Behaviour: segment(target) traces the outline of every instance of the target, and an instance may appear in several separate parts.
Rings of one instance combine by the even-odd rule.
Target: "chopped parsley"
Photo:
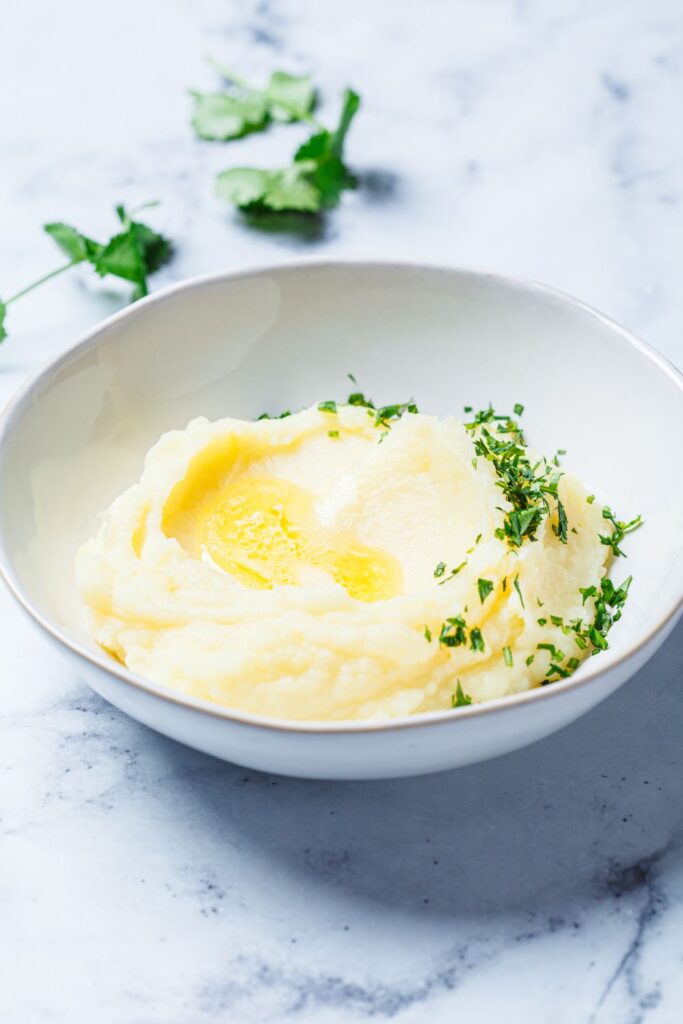
[[[339,430],[329,430],[327,435],[331,438],[339,438],[340,435]]]
[[[483,604],[486,598],[491,594],[494,589],[494,585],[491,580],[479,578],[477,582],[477,586],[480,600],[480,603]]]
[[[626,557],[619,546],[625,536],[639,527],[643,522],[641,514],[628,522],[618,520],[610,508],[605,506],[602,511],[602,516],[612,524],[613,528],[611,535],[599,535],[600,542],[605,545],[610,547],[615,557]]]
[[[481,631],[478,627],[469,628],[463,616],[448,617],[442,625],[438,642],[447,647],[456,647],[466,645],[469,638],[470,650],[482,652],[486,649]]]
[[[593,598],[594,606],[593,620],[584,622],[581,618],[565,623],[561,616],[554,615],[550,617],[551,624],[561,628],[565,635],[572,636],[577,647],[594,655],[608,648],[607,635],[614,624],[620,619],[633,578],[630,576],[617,588],[609,578],[602,579],[599,586],[580,588],[584,605],[589,598]],[[536,649],[548,651],[550,660],[543,685],[553,682],[558,678],[567,678],[578,668],[580,661],[575,657],[567,658],[563,651],[550,642],[538,643]],[[548,620],[538,619],[539,625],[545,625]],[[527,658],[527,665],[531,663]]]
[[[431,643],[432,639],[432,633],[430,629],[427,625],[425,625],[424,630],[424,635],[426,640]]]
[[[522,592],[519,583],[519,577],[518,575],[514,577],[513,586],[517,592],[522,608],[525,608],[525,604]]]
[[[434,570],[433,574],[435,578],[439,578],[443,576],[446,570],[446,564],[442,561],[437,564]]]
[[[439,585],[443,585],[444,583],[448,582],[461,572],[463,568],[467,565],[467,560],[465,560],[452,570],[449,575],[440,580]],[[442,563],[438,563],[441,565]]]
[[[456,693],[452,697],[451,702],[452,708],[467,706],[472,704],[472,699],[464,693],[459,679],[457,683]]]
[[[473,553],[476,547],[480,542],[482,538],[482,534],[480,532],[475,539],[473,546],[466,550],[466,554],[470,554]]]
[[[476,413],[472,421],[464,424],[472,436],[476,456],[486,458],[492,465],[498,478],[497,484],[512,508],[503,511],[503,525],[496,530],[496,536],[515,548],[520,547],[524,540],[535,540],[543,520],[551,514],[553,504],[556,517],[552,530],[562,543],[567,543],[567,515],[557,492],[562,473],[553,469],[543,456],[533,464],[528,457],[524,435],[518,423],[508,415],[499,415],[490,407]]]
[[[551,643],[546,642],[542,643],[537,643],[537,650],[545,650],[549,652],[552,660],[556,661],[560,661],[564,660],[565,656],[564,652]]]
[[[338,410],[336,400],[327,400],[319,402],[317,407],[319,411],[327,413],[337,414]]]
[[[439,643],[447,647],[455,647],[467,644],[467,625],[463,616],[448,617],[442,625],[439,636]]]
[[[391,422],[400,419],[405,413],[416,414],[420,411],[412,399],[403,403],[398,403],[377,407],[371,399],[361,392],[353,392],[348,397],[346,404],[367,409],[369,415],[373,417],[375,426],[385,428],[385,433],[381,436],[386,436],[386,431],[391,428]]]
[[[509,667],[513,667],[513,656],[511,650],[509,646],[504,646],[502,650],[505,663]]]
[[[474,651],[484,652],[485,648],[484,640],[481,631],[478,627],[475,627],[470,630],[470,648]]]
[[[277,415],[273,416],[266,412],[259,415],[257,419],[259,420],[281,419],[286,418],[292,415],[292,413],[290,410],[286,410]]]

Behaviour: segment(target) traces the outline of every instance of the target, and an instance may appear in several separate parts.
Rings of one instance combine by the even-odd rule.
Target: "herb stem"
[[[244,79],[233,72],[210,55],[207,55],[206,59],[208,64],[222,77],[236,86],[243,91],[255,95],[268,95],[268,90],[260,90],[249,84]],[[325,130],[324,125],[312,114],[278,97],[275,103],[299,120],[309,123],[320,131]]]
[[[68,263],[48,273],[22,289],[9,298],[3,301],[5,306],[9,305],[41,285],[81,262],[81,260],[73,260]]]

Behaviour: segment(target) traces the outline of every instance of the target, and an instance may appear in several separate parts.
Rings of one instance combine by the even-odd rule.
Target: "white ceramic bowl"
[[[305,777],[355,779],[426,773],[478,761],[518,748],[559,729],[601,701],[645,663],[671,630],[681,610],[683,590],[683,493],[678,446],[683,435],[683,378],[654,350],[587,306],[545,287],[481,273],[401,264],[304,261],[279,267],[201,278],[160,292],[110,318],[43,370],[16,395],[0,420],[0,571],[17,599],[84,679],[107,700],[150,727],[205,752],[254,768]],[[298,723],[262,718],[185,697],[127,671],[94,645],[83,628],[72,568],[76,548],[96,529],[96,514],[140,475],[144,453],[163,431],[184,426],[193,415],[254,417],[264,410],[303,407],[324,397],[345,395],[350,371],[378,403],[415,398],[427,412],[460,414],[463,405],[527,406],[523,419],[531,440],[549,452],[566,447],[566,462],[601,499],[628,518],[641,511],[647,525],[628,539],[628,562],[616,565],[616,578],[631,572],[635,580],[623,618],[610,635],[610,650],[588,660],[571,679],[523,694],[460,710],[399,719],[386,723]]]

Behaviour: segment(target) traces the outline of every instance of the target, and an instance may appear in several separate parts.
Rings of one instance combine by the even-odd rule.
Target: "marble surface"
[[[679,628],[647,668],[595,712],[546,742],[486,764],[429,778],[370,784],[312,783],[269,777],[213,761],[149,732],[94,697],[46,647],[3,590],[0,594],[2,741],[0,745],[0,1018],[4,1024],[214,1024],[287,1020],[323,1024],[366,1020],[666,1024],[679,1020],[683,993],[683,629]],[[0,39],[0,92],[3,96],[0,289],[5,296],[56,262],[42,222],[69,219],[97,236],[109,230],[112,203],[162,199],[155,221],[178,241],[177,257],[154,285],[215,269],[252,265],[301,253],[384,255],[449,261],[539,278],[583,297],[647,338],[674,361],[682,362],[683,146],[678,102],[683,86],[683,14],[678,0],[486,0],[326,0],[152,0],[102,5],[80,0],[26,1],[7,10]],[[313,71],[333,116],[336,95],[349,82],[363,93],[364,107],[350,138],[349,157],[364,183],[318,231],[300,236],[250,230],[211,196],[213,172],[235,163],[283,160],[301,133],[295,127],[228,147],[196,143],[189,133],[186,87],[211,87],[215,80],[201,59],[208,50],[257,80],[278,66]],[[0,356],[0,402],[39,364],[122,302],[122,293],[77,274],[55,282],[14,308]]]

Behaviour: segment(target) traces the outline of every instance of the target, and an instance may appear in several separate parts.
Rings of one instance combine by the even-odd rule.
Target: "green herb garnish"
[[[455,647],[467,644],[467,625],[463,616],[456,616],[447,618],[441,627],[440,633],[438,638],[440,643],[447,647]]]
[[[192,124],[197,136],[202,139],[224,141],[240,138],[250,133],[263,130],[272,122],[307,122],[320,125],[312,115],[315,104],[315,90],[309,76],[297,76],[281,71],[273,72],[265,89],[255,88],[226,68],[211,60],[214,67],[227,82],[229,91],[214,93],[191,92],[194,102]]]
[[[602,579],[599,587],[593,586],[580,589],[584,605],[590,597],[594,602],[594,616],[592,621],[585,622],[580,618],[566,624],[560,616],[551,616],[552,625],[561,626],[563,633],[568,636],[572,635],[576,645],[581,651],[589,650],[593,655],[608,648],[607,635],[614,624],[621,618],[623,607],[627,599],[632,580],[631,575],[617,588],[609,578]],[[565,661],[565,654],[552,643],[539,643],[536,648],[549,651],[550,662],[544,684],[552,682],[558,677],[566,678],[581,664],[577,658],[569,658],[564,666],[559,663]],[[541,625],[547,620],[538,620]]]
[[[279,414],[272,416],[266,412],[259,415],[257,419],[259,420],[283,419],[288,417],[292,415],[292,412],[289,410],[285,410]]]
[[[498,478],[497,485],[513,508],[503,511],[503,525],[496,530],[496,536],[507,541],[511,548],[520,547],[524,540],[535,540],[540,525],[551,512],[550,498],[554,502],[557,519],[552,529],[563,544],[567,541],[567,517],[558,493],[558,485],[562,474],[553,470],[547,460],[542,458],[532,465],[528,457],[523,433],[518,423],[508,415],[499,415],[490,407],[476,413],[473,420],[464,426],[472,434],[476,456],[485,458],[492,464]]]
[[[552,659],[556,661],[560,661],[564,660],[565,656],[564,652],[551,643],[537,643],[537,650],[545,650],[549,652]]]
[[[513,667],[513,656],[511,650],[509,646],[504,646],[502,650],[505,662],[508,667]]]
[[[172,255],[172,246],[169,240],[140,221],[133,220],[133,215],[137,210],[129,212],[121,204],[114,207],[122,229],[103,244],[95,241],[64,222],[55,222],[44,225],[44,229],[68,258],[68,262],[30,284],[0,304],[0,342],[8,335],[4,326],[7,307],[42,284],[81,263],[89,263],[100,277],[111,275],[131,282],[134,286],[131,298],[133,302],[148,293],[147,278],[169,261]],[[157,203],[147,203],[137,209],[145,209]]]
[[[424,631],[424,635],[426,640],[431,643],[432,639],[432,633],[428,626],[426,625],[425,624]]]
[[[641,514],[628,522],[618,520],[610,508],[605,506],[602,511],[602,516],[612,524],[613,528],[612,534],[608,536],[604,535],[598,535],[602,544],[610,547],[615,557],[626,557],[619,546],[624,537],[639,527],[643,522]]]
[[[336,400],[326,400],[318,403],[317,407],[319,411],[327,413],[337,414],[338,410]]]
[[[470,646],[472,650],[482,652],[485,650],[485,646],[483,637],[481,631],[478,627],[475,627],[470,630]]]
[[[339,438],[340,435],[339,430],[329,430],[328,432],[328,436],[335,439]]]
[[[448,617],[442,625],[438,642],[447,647],[456,647],[465,645],[468,640],[468,626],[463,616]],[[469,638],[470,648],[475,651],[483,652],[485,648],[483,636],[479,627],[473,627],[469,632]]]
[[[494,589],[494,585],[491,580],[479,578],[477,582],[478,594],[479,592],[480,603],[483,604],[485,600],[491,593]]]
[[[452,708],[467,706],[472,704],[472,699],[464,693],[459,679],[457,683],[456,693],[452,697]]]
[[[439,585],[442,585],[452,579],[461,572],[463,568],[467,565],[467,561],[465,560],[452,570],[449,575],[440,580]],[[440,565],[443,563],[439,563]]]
[[[291,166],[277,169],[263,169],[251,167],[232,168],[219,174],[216,180],[216,194],[242,209],[256,212],[269,211],[293,211],[315,213],[337,206],[344,190],[356,188],[357,181],[344,163],[343,152],[347,133],[360,104],[360,97],[349,89],[344,95],[338,127],[333,132],[322,127],[296,150]]]
[[[525,608],[525,604],[522,592],[519,583],[519,577],[518,575],[514,577],[513,585],[519,597],[520,602],[523,608]]]

